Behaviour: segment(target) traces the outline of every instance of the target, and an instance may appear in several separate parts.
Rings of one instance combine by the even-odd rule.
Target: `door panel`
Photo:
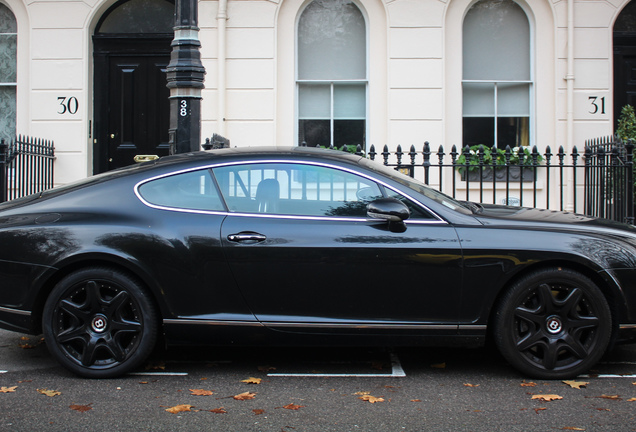
[[[411,224],[404,233],[390,232],[386,222],[363,222],[331,220],[302,220],[239,216],[228,216],[223,224],[221,237],[228,262],[250,308],[261,322],[271,323],[340,324],[447,324],[450,331],[457,322],[462,281],[461,254],[455,230],[447,224]],[[242,233],[254,236],[243,243],[231,236]]]

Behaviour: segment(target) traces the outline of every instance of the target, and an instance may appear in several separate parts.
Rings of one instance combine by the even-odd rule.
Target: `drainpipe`
[[[228,18],[227,13],[227,4],[228,0],[219,0],[217,16],[218,42],[218,53],[217,68],[218,80],[217,89],[218,93],[217,100],[217,129],[221,136],[226,136],[226,22]]]
[[[565,78],[567,86],[566,90],[567,98],[566,138],[566,147],[568,152],[571,152],[574,147],[574,86],[575,82],[574,65],[574,0],[567,0],[567,73]],[[568,188],[567,206],[566,210],[573,211],[573,197],[574,191],[572,188]],[[573,177],[569,177],[567,181],[571,184],[573,181]]]

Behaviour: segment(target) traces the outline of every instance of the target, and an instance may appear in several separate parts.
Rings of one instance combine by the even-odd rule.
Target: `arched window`
[[[16,132],[16,98],[17,76],[17,25],[15,17],[11,11],[4,5],[0,3],[0,138],[7,140],[15,138]]]
[[[308,146],[333,146],[340,147],[346,144],[360,144],[364,147],[366,134],[367,90],[366,27],[365,20],[357,6],[351,0],[314,0],[304,9],[298,23],[297,44],[298,144],[305,142]]]
[[[471,7],[463,23],[463,145],[483,144],[489,146],[496,145],[502,149],[508,145],[512,147],[530,144],[531,104],[533,88],[531,69],[530,40],[530,29],[527,15],[513,0],[482,0]]]

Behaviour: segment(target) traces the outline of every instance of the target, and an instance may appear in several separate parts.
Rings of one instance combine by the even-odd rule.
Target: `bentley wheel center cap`
[[[97,333],[101,333],[105,331],[107,327],[108,323],[108,322],[105,316],[101,315],[97,315],[92,319],[91,324],[91,329]]]
[[[562,323],[559,317],[555,316],[552,316],[547,319],[546,326],[549,333],[554,334],[559,333],[562,329]]]

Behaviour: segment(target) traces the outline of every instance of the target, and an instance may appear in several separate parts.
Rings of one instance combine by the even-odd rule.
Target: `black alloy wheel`
[[[534,272],[519,280],[505,293],[498,306],[493,322],[495,341],[501,353],[513,366],[526,375],[541,379],[560,379],[571,378],[588,370],[600,359],[607,349],[612,331],[612,317],[607,301],[600,289],[588,278],[572,270],[557,268],[552,268]]]
[[[57,284],[47,300],[43,313],[43,330],[47,346],[54,357],[66,368],[76,374],[90,378],[108,378],[121,375],[136,367],[145,360],[154,348],[158,329],[155,307],[140,283],[135,279],[120,271],[107,268],[98,267],[84,269],[68,275]]]

